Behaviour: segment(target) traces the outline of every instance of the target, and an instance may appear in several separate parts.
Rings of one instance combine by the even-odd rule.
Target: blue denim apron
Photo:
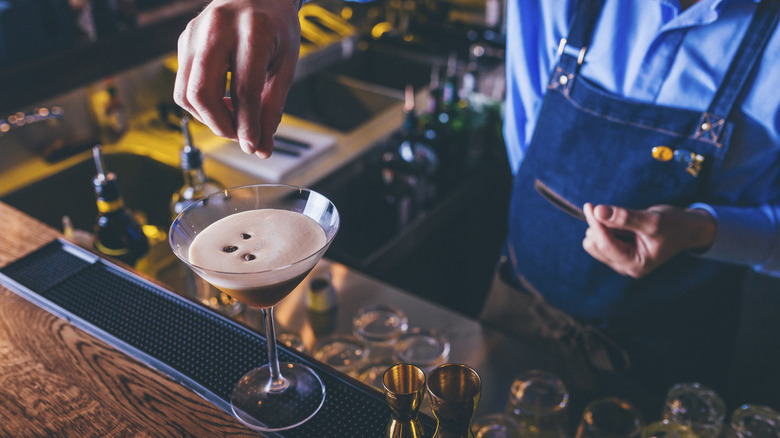
[[[736,327],[744,269],[682,253],[638,281],[618,274],[586,253],[581,245],[588,225],[542,198],[535,186],[540,183],[578,207],[586,202],[642,209],[661,203],[684,207],[698,201],[718,204],[711,191],[711,180],[717,175],[728,150],[733,124],[728,120],[776,22],[777,5],[765,0],[760,6],[725,77],[708,109],[702,112],[632,101],[603,91],[578,74],[604,0],[580,0],[571,29],[551,77],[532,141],[514,182],[507,247],[514,274],[538,291],[549,303],[587,323],[604,329],[626,348],[634,364],[648,360],[647,356],[633,352],[675,352],[668,342],[677,342],[680,352],[690,350],[690,341],[719,357],[728,353]]]

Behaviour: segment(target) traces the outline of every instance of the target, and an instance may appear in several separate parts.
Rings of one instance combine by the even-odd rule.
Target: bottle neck
[[[404,121],[402,125],[402,130],[405,135],[409,137],[416,137],[418,130],[418,120],[416,115],[413,109],[411,111],[407,111],[405,115]]]
[[[201,167],[195,167],[197,168],[188,169],[183,172],[184,179],[184,183],[185,187],[190,186],[188,187],[198,188],[203,186],[206,182],[206,177],[205,173]]]
[[[454,82],[449,82],[442,88],[442,106],[446,108],[452,106],[457,99],[457,95],[456,88]]]
[[[432,89],[428,99],[427,106],[426,110],[428,114],[435,114],[440,111],[441,99],[441,89]]]

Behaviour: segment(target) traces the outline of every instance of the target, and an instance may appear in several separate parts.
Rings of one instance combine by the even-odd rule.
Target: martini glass
[[[180,213],[171,226],[169,242],[174,253],[196,273],[219,289],[249,306],[259,308],[263,316],[268,346],[268,363],[249,372],[241,378],[231,394],[231,408],[239,420],[255,430],[270,432],[289,429],[304,423],[319,411],[324,401],[325,388],[319,377],[307,366],[296,363],[279,363],[273,319],[273,306],[289,294],[305,277],[322,257],[338,231],[340,219],[335,205],[321,194],[308,189],[284,185],[252,185],[227,189],[198,200]],[[191,262],[190,248],[194,239],[212,224],[234,214],[266,209],[284,210],[307,216],[322,228],[325,237],[323,243],[305,255],[299,254],[281,266],[248,271],[240,266],[242,260],[236,259],[236,270],[232,266],[216,269]],[[220,247],[214,251],[231,250],[233,233],[229,231],[224,248]],[[265,224],[253,222],[260,230]],[[246,233],[239,233],[240,238],[246,238]]]

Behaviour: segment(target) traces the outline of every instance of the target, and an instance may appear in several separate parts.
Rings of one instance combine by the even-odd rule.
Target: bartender
[[[775,87],[779,80],[780,37],[775,29],[780,9],[779,0],[509,0],[507,11],[507,84],[505,136],[514,179],[505,255],[481,319],[517,335],[547,342],[573,363],[584,365],[583,385],[602,371],[626,372],[660,388],[679,380],[696,380],[718,388],[726,381],[739,317],[740,284],[747,269],[780,274],[780,99]],[[245,152],[268,157],[297,59],[300,33],[297,0],[214,0],[190,23],[179,39],[179,66],[174,100],[217,134],[237,141]],[[223,98],[226,72],[232,73],[230,98]]]
[[[505,259],[481,317],[509,331],[548,340],[572,363],[590,364],[597,370],[626,371],[661,391],[678,381],[700,381],[726,394],[740,314],[741,284],[746,268],[776,274],[780,269],[780,97],[772,86],[779,78],[780,37],[775,29],[780,2],[741,0],[563,2],[508,2],[508,82],[505,129],[508,154],[515,174]],[[558,195],[563,208],[584,206],[585,224],[548,201]]]

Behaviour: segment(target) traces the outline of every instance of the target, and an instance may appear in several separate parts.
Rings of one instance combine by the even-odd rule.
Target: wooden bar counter
[[[171,379],[22,298],[0,284],[0,437],[78,437],[259,436],[230,415]],[[0,202],[0,217],[3,227],[0,237],[0,268],[60,236],[57,231]]]

